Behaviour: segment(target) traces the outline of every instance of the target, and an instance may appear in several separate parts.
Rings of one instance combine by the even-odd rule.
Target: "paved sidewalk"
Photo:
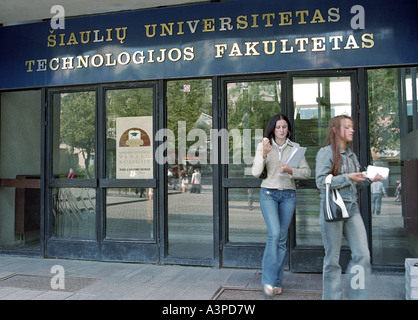
[[[0,300],[128,300],[132,299],[139,300],[265,300],[260,284],[261,274],[260,270],[248,269],[218,269],[207,267],[122,263],[41,258],[0,255]],[[321,300],[322,281],[321,274],[294,273],[286,272],[284,278],[284,294],[273,299],[278,300]],[[372,277],[373,286],[371,300],[405,300],[405,278],[403,273],[382,274],[374,273]]]

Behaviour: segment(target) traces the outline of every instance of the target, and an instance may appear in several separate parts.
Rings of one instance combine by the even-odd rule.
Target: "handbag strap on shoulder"
[[[331,184],[331,183],[333,176],[334,175],[330,174],[326,177],[325,182],[327,184]]]

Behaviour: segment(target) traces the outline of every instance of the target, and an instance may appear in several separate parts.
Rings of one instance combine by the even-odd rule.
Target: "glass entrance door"
[[[154,112],[156,103],[155,98],[156,86],[152,84],[141,84],[141,86],[117,86],[104,88],[105,134],[104,147],[105,158],[104,168],[102,168],[98,191],[103,198],[103,217],[101,249],[101,255],[104,260],[154,262],[159,261],[159,255],[155,205],[156,201],[155,194],[157,172],[154,159],[154,141],[155,123]]]
[[[106,206],[105,235],[106,239],[133,239],[150,240],[154,238],[153,221],[153,188],[147,188],[143,186],[133,186],[133,182],[138,183],[140,179],[143,183],[153,178],[153,88],[133,88],[127,89],[119,88],[105,90],[106,116],[106,180],[109,187],[113,181],[113,186],[105,189],[106,199]]]
[[[418,183],[416,173],[417,160],[414,151],[418,147],[417,130],[418,126],[417,105],[417,68],[388,68],[367,70],[368,86],[369,118],[370,118],[369,135],[371,159],[370,164],[383,167],[389,168],[389,177],[381,182],[372,184],[371,188],[371,205],[372,261],[374,265],[381,266],[404,267],[405,258],[416,258],[418,254],[418,244],[416,240],[418,232],[417,223],[416,196]]]
[[[154,156],[154,111],[156,107],[156,83],[144,83],[137,86],[96,86],[66,90],[50,90],[48,102],[49,109],[48,120],[47,168],[46,172],[48,191],[47,211],[48,215],[46,256],[125,261],[158,262],[159,256],[158,237],[156,231],[154,190],[156,186],[156,174]]]
[[[97,168],[95,158],[97,150],[96,135],[96,114],[97,92],[94,88],[86,88],[81,90],[67,91],[50,91],[48,102],[49,107],[47,135],[49,143],[47,145],[47,165],[46,172],[48,201],[46,256],[88,258],[96,260],[99,256],[97,240],[98,235],[96,226],[97,216]]]
[[[329,122],[332,117],[343,114],[352,116],[355,104],[353,92],[353,74],[348,73],[344,75],[298,76],[292,77],[292,91],[294,130],[294,140],[302,146],[307,147],[306,158],[312,171],[311,178],[306,181],[298,181],[297,186],[297,203],[295,217],[291,232],[291,270],[298,272],[322,272],[323,244],[318,221],[319,214],[320,198],[315,181],[315,160],[317,152],[323,145],[327,132]],[[346,263],[346,253],[343,249],[342,256],[342,264]],[[343,247],[348,244],[343,240]]]
[[[224,131],[223,138],[225,142],[224,154],[221,155],[222,165],[222,197],[225,208],[222,212],[222,230],[221,234],[222,266],[239,267],[249,267],[260,268],[267,236],[267,228],[260,207],[260,186],[261,180],[252,176],[251,169],[253,159],[257,145],[262,139],[264,130],[269,120],[274,114],[287,111],[283,102],[284,94],[283,86],[284,79],[278,75],[270,77],[256,78],[236,78],[226,79],[222,82],[223,96],[221,108],[223,112],[223,120],[221,127]]]
[[[214,180],[211,137],[213,125],[212,108],[212,79],[207,79],[195,80],[167,81],[167,125],[166,158],[165,165],[166,173],[164,198],[167,210],[166,215],[165,250],[164,254],[166,262],[174,262],[213,265],[215,256],[214,235]]]

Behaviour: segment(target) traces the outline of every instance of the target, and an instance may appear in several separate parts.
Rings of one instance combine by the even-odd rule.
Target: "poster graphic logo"
[[[152,116],[143,116],[141,117],[122,117],[116,119],[116,132],[117,142],[116,151],[117,155],[116,170],[116,179],[149,179],[153,178],[153,148],[151,136],[152,136]]]
[[[145,131],[140,128],[131,128],[129,129],[123,133],[119,141],[119,147],[139,147],[143,146],[143,147],[151,145],[149,136]]]

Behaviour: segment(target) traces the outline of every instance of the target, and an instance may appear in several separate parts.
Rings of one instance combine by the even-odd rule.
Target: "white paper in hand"
[[[292,168],[298,168],[303,158],[307,148],[305,147],[293,147],[293,149],[291,153],[285,163],[287,165]]]
[[[371,179],[375,178],[376,174],[380,174],[383,178],[383,179],[387,179],[389,175],[389,168],[376,166],[369,165],[367,168],[366,175],[367,178]]]
[[[306,147],[293,147],[293,149],[292,151],[285,162],[286,165],[292,168],[298,168],[302,160],[307,149]],[[278,173],[279,176],[289,176],[289,174],[287,173]]]

